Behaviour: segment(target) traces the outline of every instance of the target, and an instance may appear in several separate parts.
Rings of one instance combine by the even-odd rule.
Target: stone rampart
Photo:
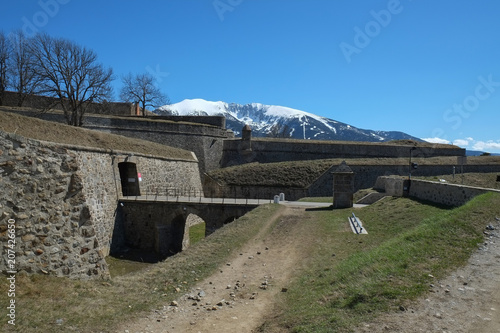
[[[357,165],[350,161],[349,165],[355,174],[354,181],[355,191],[365,188],[372,188],[376,182],[378,177],[383,176],[389,176],[394,175],[407,177],[409,172],[408,165]],[[331,174],[337,166],[333,166],[329,169],[312,184],[308,187],[308,196],[316,197],[321,196],[330,196],[333,183]],[[420,165],[417,170],[412,170],[412,176],[432,176],[452,174],[454,165]],[[500,164],[487,164],[485,165],[468,165],[464,166],[464,170],[471,173],[476,172],[484,173],[495,172],[500,172]]]
[[[415,179],[410,180],[399,177],[379,177],[374,188],[383,191],[388,195],[395,196],[408,196],[419,200],[428,201],[437,204],[453,207],[457,207],[462,205],[476,196],[488,192],[493,192],[500,193],[500,190],[461,185]]]
[[[257,184],[253,186],[233,186],[221,184],[209,177],[204,177],[204,185],[205,196],[213,196],[234,198],[269,199],[275,195],[281,193],[285,193],[287,200],[296,200],[305,197],[321,197],[332,196],[333,179],[332,173],[339,165],[333,165],[306,188],[293,188],[285,187],[265,186]],[[357,191],[361,189],[373,187],[380,176],[389,176],[393,175],[404,176],[408,177],[408,165],[404,164],[371,165],[361,164],[355,164],[355,160],[350,160],[349,165],[354,173],[354,190]],[[412,171],[412,175],[417,176],[434,176],[439,175],[452,174],[454,165],[421,165],[418,169]],[[465,172],[500,172],[500,164],[487,164],[485,165],[468,165],[464,166]]]
[[[3,245],[7,243],[7,227],[9,219],[14,220],[16,225],[16,270],[37,274],[46,274],[76,278],[108,277],[108,269],[104,258],[109,254],[113,237],[118,199],[122,196],[122,180],[120,176],[120,162],[132,163],[138,172],[144,174],[144,180],[138,184],[145,187],[161,184],[179,188],[186,186],[202,190],[196,159],[188,160],[174,160],[152,156],[100,149],[57,144],[28,139],[17,135],[0,132],[0,182],[2,191],[0,193],[0,239]],[[2,248],[2,259],[0,269],[6,271],[7,248]]]
[[[86,115],[84,122],[84,127],[91,129],[150,141],[194,152],[199,161],[199,169],[201,173],[219,168],[222,155],[223,140],[234,137],[234,134],[224,128],[205,124],[177,121],[161,120],[162,117],[145,117],[120,117],[93,115]],[[14,112],[25,116],[36,117],[45,120],[65,123],[64,116],[60,113],[49,112],[43,113],[38,111],[20,110],[15,110]],[[222,123],[220,117],[215,117],[214,122],[219,124]]]
[[[133,103],[119,102],[109,102],[105,103],[93,103],[89,106],[88,113],[92,113],[113,115],[128,116],[136,114],[136,107]],[[32,95],[27,95],[22,103],[22,107],[43,109],[44,108],[48,108],[62,110],[61,106],[58,99],[51,97]],[[10,106],[17,107],[19,103],[19,97],[16,92],[6,91],[5,90],[2,102],[2,106]]]
[[[120,219],[122,224],[123,242],[124,248],[144,251],[150,255],[154,253],[156,258],[161,259],[184,250],[189,244],[189,230],[190,224],[186,221],[193,217],[203,220],[206,224],[205,235],[209,235],[226,224],[232,222],[258,206],[258,203],[232,202],[218,203],[198,202],[194,201],[190,202],[133,200],[127,199],[121,199],[119,209]]]
[[[500,193],[499,190],[474,187],[454,184],[440,183],[428,181],[412,179],[409,188],[409,196],[417,199],[454,207],[461,206],[474,197],[487,192],[493,192]]]
[[[288,161],[311,160],[337,158],[385,158],[408,157],[412,146],[406,145],[399,145],[387,143],[340,142],[331,142],[304,140],[299,141],[293,140],[273,140],[251,139],[251,149],[245,149],[243,140],[233,139],[224,141],[223,150],[223,158],[221,164],[222,167],[231,166],[255,162],[264,163],[268,163]],[[465,156],[465,149],[452,147],[448,148],[438,147],[420,147],[412,152],[412,157],[456,156]]]
[[[226,128],[226,118],[223,116],[177,116],[173,115],[169,116],[163,115],[157,116],[147,116],[148,119],[156,120],[160,119],[165,120],[176,122],[183,122],[203,124],[209,125],[221,128]]]

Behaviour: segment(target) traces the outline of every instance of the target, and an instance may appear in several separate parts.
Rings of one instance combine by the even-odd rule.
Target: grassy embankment
[[[281,187],[304,188],[308,186],[324,173],[331,168],[339,165],[344,160],[351,166],[370,166],[383,165],[407,167],[409,158],[404,157],[400,158],[375,158],[333,159],[302,161],[297,161],[273,163],[252,163],[210,171],[209,175],[223,185],[244,186],[266,186],[270,187],[275,186]],[[426,166],[439,165],[443,165],[452,166],[457,164],[457,157],[433,157],[431,158],[414,158],[413,161],[418,163],[419,167],[412,176],[418,178],[419,170],[424,170]],[[477,165],[500,164],[500,156],[482,156],[478,157],[468,157],[468,165]],[[456,168],[457,174],[454,179],[460,182],[461,178],[458,174],[460,167]]]
[[[356,235],[345,232],[345,216],[328,212],[318,212],[312,229],[316,230],[317,243],[310,247],[310,263],[290,284],[289,292],[282,295],[275,310],[276,315],[268,319],[262,327],[263,332],[280,332],[284,330],[295,332],[348,332],[354,327],[386,311],[399,311],[400,306],[406,307],[408,303],[427,292],[430,284],[466,262],[470,255],[484,239],[482,233],[487,223],[495,223],[495,217],[500,216],[500,195],[490,193],[476,198],[462,207],[449,209],[426,205],[407,199],[388,198],[356,212],[368,230],[369,235]]]
[[[352,210],[321,210],[304,212],[304,223],[309,223],[307,239],[316,239],[305,247],[307,261],[299,265],[299,272],[290,282],[287,293],[281,293],[272,316],[261,326],[264,332],[345,332],[384,311],[392,311],[425,293],[433,279],[443,277],[454,268],[464,264],[472,252],[483,239],[482,232],[486,224],[494,222],[496,216],[500,216],[500,195],[486,194],[473,200],[463,207],[452,209],[431,206],[407,199],[387,198],[371,206],[356,211],[370,234],[361,236],[352,234],[346,221]],[[149,265],[135,272],[115,277],[110,281],[76,281],[46,276],[18,277],[16,281],[16,327],[19,332],[51,332],[55,331],[108,332],[126,319],[130,320],[158,307],[162,307],[194,286],[196,282],[211,274],[247,241],[257,234],[264,222],[282,208],[278,205],[267,205],[259,208],[197,243],[186,251],[155,265]],[[0,303],[6,304],[6,284],[0,284]]]

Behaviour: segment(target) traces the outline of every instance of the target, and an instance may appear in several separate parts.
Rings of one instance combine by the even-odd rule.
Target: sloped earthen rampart
[[[194,152],[199,162],[199,169],[201,173],[219,168],[222,157],[223,140],[234,137],[234,133],[218,126],[226,123],[218,117],[201,117],[204,123],[186,122],[190,120],[194,121],[196,117],[120,117],[88,114],[85,118],[83,127],[86,128],[133,138],[141,139],[183,149]],[[62,113],[50,112],[42,113],[36,110],[28,110],[17,109],[8,111],[22,115],[55,122],[66,123]],[[211,120],[214,125],[208,124]]]

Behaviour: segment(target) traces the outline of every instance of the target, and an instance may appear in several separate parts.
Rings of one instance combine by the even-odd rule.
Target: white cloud
[[[446,144],[450,144],[451,142],[449,140],[443,139],[436,137],[434,138],[425,138],[421,139],[423,140],[430,143]]]
[[[494,153],[500,153],[500,140],[490,140],[486,141],[476,140],[471,137],[461,138],[453,140],[452,142],[446,139],[442,139],[438,137],[432,138],[423,138],[422,140],[432,143],[445,144],[452,144],[470,150],[474,150],[487,152]]]
[[[469,138],[465,139],[457,139],[453,141],[453,144],[462,147],[466,147],[468,146],[470,142],[468,141],[473,141],[473,139],[472,138]]]
[[[500,151],[500,141],[496,141],[490,140],[488,141],[478,141],[474,142],[473,149],[473,150],[488,151],[486,152],[496,151]]]

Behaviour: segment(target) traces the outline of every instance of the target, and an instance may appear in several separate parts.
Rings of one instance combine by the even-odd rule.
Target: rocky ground
[[[255,332],[272,307],[277,293],[286,292],[286,281],[303,258],[300,249],[303,242],[308,241],[296,236],[300,234],[299,222],[303,209],[288,207],[280,218],[278,224],[270,234],[268,229],[272,224],[272,218],[261,233],[216,273],[187,294],[181,295],[167,306],[153,311],[146,317],[124,324],[117,332],[121,333],[214,332]],[[500,332],[500,251],[499,236],[500,220],[485,231],[485,241],[465,266],[457,270],[441,281],[437,279],[429,287],[429,292],[423,299],[400,308],[399,313],[389,313],[378,318],[375,322],[363,323],[355,332],[437,332],[458,333],[462,332],[485,333]]]

